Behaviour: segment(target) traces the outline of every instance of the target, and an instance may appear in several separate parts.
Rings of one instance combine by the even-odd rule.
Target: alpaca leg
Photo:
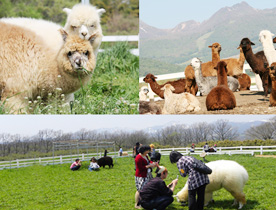
[[[238,201],[239,203],[239,209],[241,209],[246,202],[245,195],[243,192],[230,192],[235,199],[237,203]]]
[[[204,206],[207,206],[208,205],[210,201],[212,201],[213,192],[205,192],[205,197]]]

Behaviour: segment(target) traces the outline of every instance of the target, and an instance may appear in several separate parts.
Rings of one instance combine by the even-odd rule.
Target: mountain
[[[173,28],[169,29],[160,29],[148,25],[142,20],[140,20],[140,28],[139,32],[140,40],[140,76],[145,76],[146,73],[161,74],[183,71],[193,57],[198,57],[204,62],[211,60],[211,52],[208,46],[215,42],[219,42],[222,45],[221,58],[237,57],[239,54],[238,46],[242,38],[247,37],[255,44],[254,52],[262,50],[262,46],[258,39],[259,32],[265,29],[273,32],[276,28],[276,8],[262,10],[258,10],[252,7],[247,2],[242,2],[231,7],[221,8],[208,19],[200,23],[193,20],[184,21],[180,23]],[[154,68],[157,64],[159,68]]]

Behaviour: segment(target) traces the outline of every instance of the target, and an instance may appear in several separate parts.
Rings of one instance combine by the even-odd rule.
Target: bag
[[[195,158],[194,159],[193,168],[197,171],[203,174],[210,174],[212,173],[212,169],[211,169],[201,161]]]

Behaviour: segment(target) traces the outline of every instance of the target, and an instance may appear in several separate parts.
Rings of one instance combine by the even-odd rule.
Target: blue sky
[[[184,21],[190,20],[194,20],[198,22],[201,22],[209,18],[216,12],[220,9],[227,6],[230,7],[243,1],[239,0],[195,0],[191,1],[183,0],[139,0],[140,4],[140,19],[146,23],[154,27],[166,29],[175,27],[178,24]],[[245,0],[250,6],[256,9],[270,9],[276,7],[276,0]]]
[[[132,129],[137,130],[141,130],[150,127],[164,125],[168,125],[172,122],[176,123],[191,124],[198,122],[206,122],[210,123],[220,119],[225,119],[234,122],[248,122],[256,120],[266,120],[275,116],[273,115],[72,115],[62,115],[58,116],[54,115],[21,115],[17,116],[11,115],[5,115],[0,117],[0,133],[21,134],[25,136],[37,134],[39,130],[46,129],[61,130],[65,132],[74,132],[84,128],[91,130],[95,129],[110,128]]]

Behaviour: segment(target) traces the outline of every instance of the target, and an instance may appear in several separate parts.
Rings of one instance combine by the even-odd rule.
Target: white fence
[[[102,42],[138,42],[139,40],[139,36],[137,35],[128,35],[122,36],[118,35],[120,36],[104,36],[102,40]],[[131,49],[130,52],[134,55],[139,56],[139,49]],[[99,49],[99,52],[103,52],[104,51],[103,49]]]
[[[26,159],[17,160],[9,161],[4,161],[0,162],[0,170],[4,169],[8,169],[19,168],[29,166],[36,164],[47,165],[59,164],[68,163],[72,163],[77,157],[83,161],[89,161],[93,156],[98,158],[103,156],[103,153],[100,153],[97,157],[97,153],[88,153],[90,154],[85,154],[60,156],[40,158]],[[262,155],[266,153],[276,153],[276,146],[238,146],[234,147],[217,147],[217,152],[208,152],[207,155],[221,155],[225,154],[229,155],[240,154],[246,154],[253,155],[257,153]],[[190,150],[189,146],[184,148],[177,148],[155,149],[162,155],[169,155],[171,151],[176,151],[180,152],[184,155],[192,154],[197,155],[201,154],[203,151],[203,147],[196,147],[194,152],[190,154]],[[108,156],[110,156],[115,159],[115,163],[117,158],[128,157],[132,156],[132,151],[126,151],[128,155],[120,157],[117,152],[109,152]]]
[[[158,75],[154,75],[157,77],[156,81],[168,80],[172,79],[176,79],[185,78],[184,71],[182,72],[168,74]],[[259,75],[257,74],[256,73],[254,77],[251,77],[251,85],[250,90],[255,91],[263,91],[262,82]],[[160,100],[162,99],[158,97],[156,97],[156,95],[151,89],[149,84],[145,84],[148,86],[149,90],[149,91],[148,95],[149,99]],[[243,70],[244,74],[246,70],[252,71],[249,65],[250,64],[244,64]],[[144,80],[144,77],[140,77],[139,79],[139,83],[144,83],[143,78]]]

